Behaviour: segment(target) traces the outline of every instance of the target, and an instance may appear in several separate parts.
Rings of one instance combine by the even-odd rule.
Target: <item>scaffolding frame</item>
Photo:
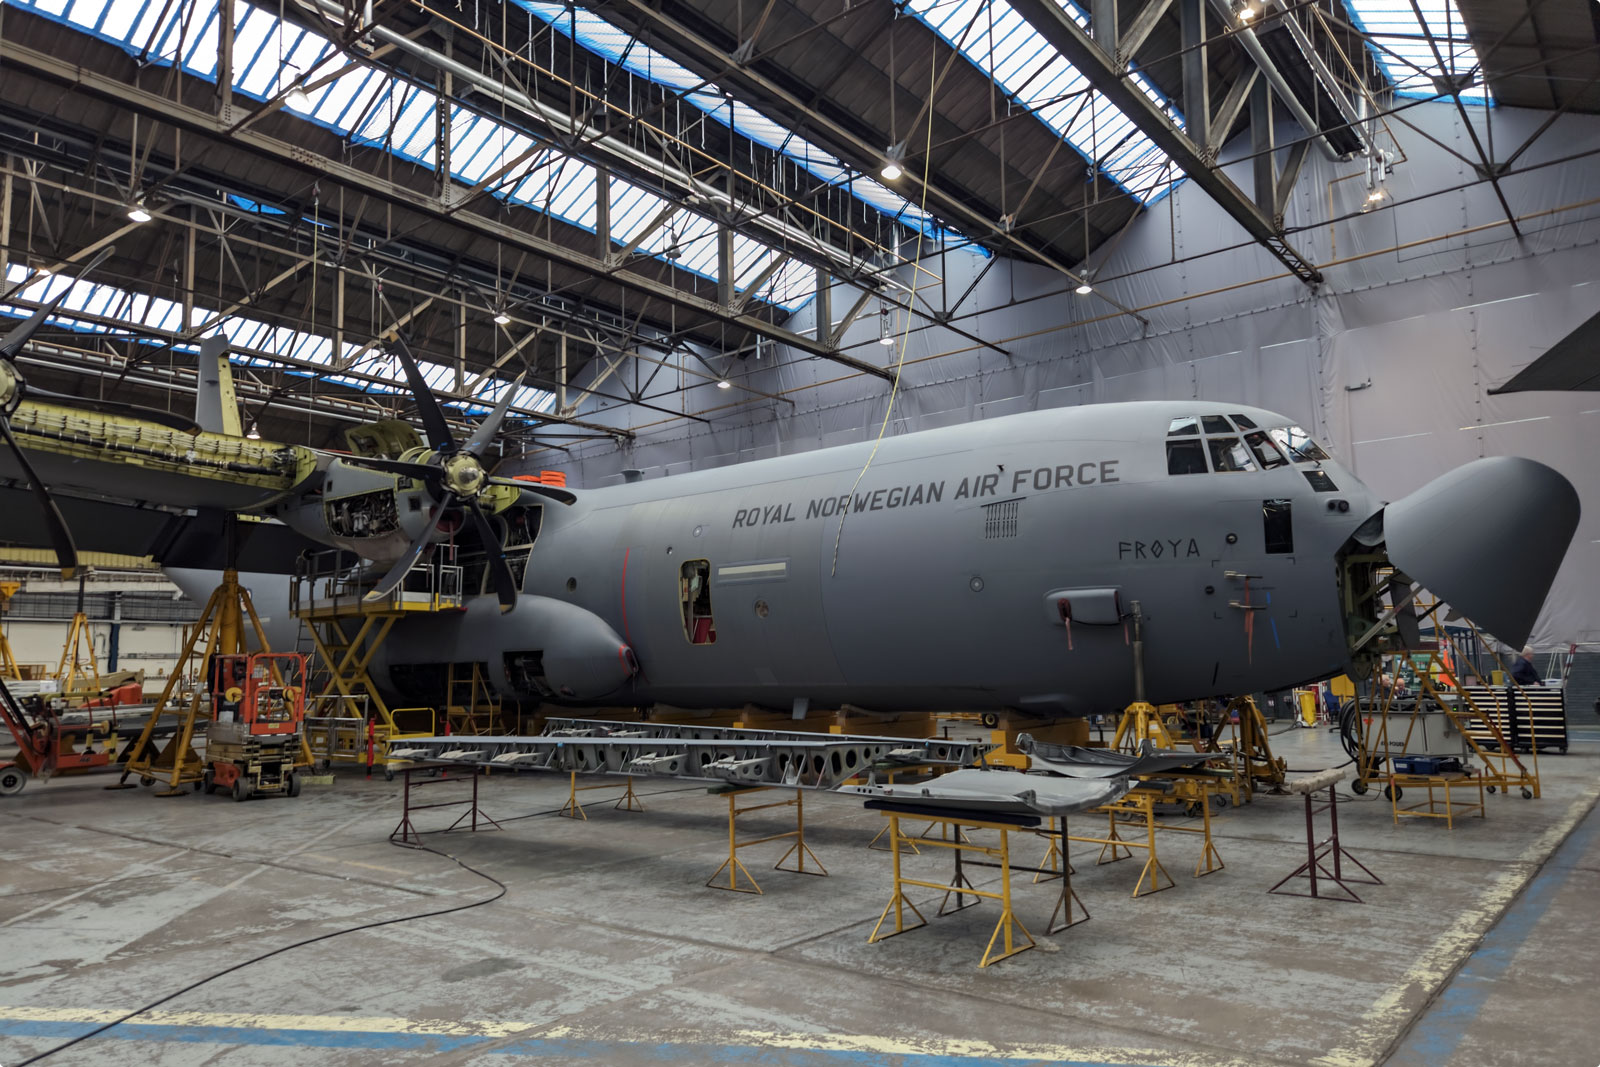
[[[331,762],[366,763],[369,768],[380,764],[391,778],[396,761],[388,753],[395,742],[436,736],[434,709],[389,707],[370,674],[371,663],[398,621],[409,616],[462,610],[462,567],[433,560],[419,562],[387,596],[369,601],[364,577],[347,552],[328,550],[300,558],[291,583],[290,610],[300,621],[314,648],[317,667],[308,704],[315,713],[307,718],[308,744]],[[427,712],[426,729],[406,729],[397,712]],[[339,723],[350,719],[348,729]]]

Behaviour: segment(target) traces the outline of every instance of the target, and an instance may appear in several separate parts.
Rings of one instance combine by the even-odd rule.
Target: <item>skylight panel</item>
[[[1370,38],[1367,45],[1401,97],[1432,98],[1444,87],[1435,84],[1435,78],[1479,73],[1479,60],[1455,0],[1418,0],[1424,22],[1420,22],[1409,0],[1344,0],[1355,25]],[[1482,80],[1461,92],[1462,101],[1492,106],[1492,94]],[[1427,37],[1431,36],[1445,62],[1442,70]]]
[[[79,2],[71,5],[70,9],[57,14],[64,13],[71,22],[84,29],[94,30],[105,13],[108,0],[79,0]]]
[[[223,9],[236,19],[234,59],[235,91],[262,101],[280,93],[298,78],[308,83],[337,69],[334,48],[325,38],[294,26],[282,26],[269,11],[232,0],[221,10],[215,0],[195,0],[194,6],[151,1],[140,4],[89,0],[0,0],[61,21],[112,41],[137,56],[153,38],[167,42],[167,52],[152,54],[155,62],[176,61],[178,33],[183,25],[185,71],[213,80],[217,69],[215,21]],[[357,143],[379,146],[427,167],[437,166],[433,122],[438,97],[369,67],[345,75],[311,93],[310,108],[303,114]],[[529,158],[500,179],[494,195],[592,230],[597,220],[594,168],[564,159]],[[457,106],[452,112],[451,176],[472,185],[534,146],[536,141],[504,124]],[[858,196],[905,211],[906,203],[875,184],[858,179],[842,182]],[[811,153],[816,150],[770,121],[766,132],[777,144]],[[791,310],[811,295],[815,280],[806,273],[807,282],[792,288],[781,305]],[[652,52],[647,64],[667,64],[686,87],[699,83],[693,74]],[[733,116],[733,107],[717,93],[707,93],[705,106]],[[636,188],[619,179],[611,186],[619,199]],[[196,24],[210,27],[189,48],[190,32]],[[613,29],[611,44],[626,48],[626,37]],[[651,241],[641,246],[659,255],[667,245]],[[840,178],[848,174],[836,160],[832,163]],[[690,268],[712,277],[703,265]]]
[[[1088,89],[1088,82],[1003,0],[962,0],[954,5],[945,0],[907,0],[907,9],[1005,90],[1018,105],[1034,110],[1036,116],[1141,203],[1148,203],[1172,189],[1167,157],[1114,106],[1099,93],[1094,91],[1087,106],[1079,109],[1080,100],[1057,100],[1064,93]],[[1182,124],[1182,115],[1141,75],[1133,73],[1130,79],[1176,123]],[[1088,19],[1068,0],[1057,0],[1067,15],[1085,29]],[[1107,160],[1105,153],[1132,130],[1128,143]],[[989,45],[992,20],[994,47]]]
[[[827,181],[841,184],[847,191],[902,222],[933,233],[933,219],[910,202],[874,182],[851,182],[851,171],[839,159],[796,136],[793,131],[740,101],[730,101],[718,87],[657,51],[632,39],[629,35],[588,10],[540,0],[512,0],[521,7],[596,54],[648,80],[685,94],[684,101],[744,136],[778,152]]]

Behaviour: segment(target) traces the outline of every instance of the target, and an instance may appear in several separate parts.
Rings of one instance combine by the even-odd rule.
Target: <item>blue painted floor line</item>
[[[1477,1017],[1487,999],[1572,873],[1600,840],[1600,806],[1593,808],[1555,851],[1519,897],[1489,931],[1465,964],[1387,1059],[1405,1062],[1449,1063],[1469,1024]]]
[[[1044,1067],[1113,1067],[1100,1061],[1004,1059],[950,1055],[688,1043],[655,1042],[647,1039],[633,1042],[537,1037],[484,1046],[483,1053],[536,1057],[559,1057],[596,1063],[643,1062],[654,1064],[703,1064],[709,1062],[736,1062],[768,1067],[867,1067],[892,1064],[896,1067]],[[82,1048],[103,1040],[194,1043],[230,1046],[282,1046],[440,1053],[487,1045],[505,1039],[466,1035],[415,1034],[387,1031],[345,1031],[144,1024],[130,1021],[89,1040]],[[0,1037],[66,1040],[94,1030],[94,1023],[0,1020]],[[1138,1067],[1142,1065],[1118,1064],[1114,1067]]]

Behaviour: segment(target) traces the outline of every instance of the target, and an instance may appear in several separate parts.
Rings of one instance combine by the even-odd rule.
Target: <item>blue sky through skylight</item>
[[[1374,39],[1368,46],[1401,97],[1432,97],[1439,92],[1432,79],[1440,73],[1439,63],[1409,0],[1344,0],[1356,25]],[[1426,20],[1428,30],[1445,61],[1445,73],[1458,75],[1477,70],[1478,58],[1455,0],[1419,0],[1418,6]],[[1487,85],[1481,82],[1462,92],[1463,101],[1481,104],[1493,104]]]
[[[508,125],[456,106],[452,111],[451,174],[470,186],[504,169],[495,180],[493,194],[593,231],[597,215],[595,168],[545,148]],[[186,72],[215,81],[217,68],[217,0],[170,4],[167,0],[6,0],[14,6],[52,18],[115,43],[137,56],[152,41],[149,58],[161,64],[181,63]],[[364,65],[309,93],[308,109],[287,109],[338,132],[356,143],[384,149],[430,168],[436,166],[433,126],[437,95]],[[236,92],[261,100],[272,98],[302,76],[308,84],[337,70],[348,61],[324,37],[281,22],[268,10],[237,1],[233,68]],[[674,265],[712,279],[717,270],[716,226],[708,220],[681,211],[673,223],[648,236],[639,246],[642,252],[665,259],[675,246]],[[665,199],[613,175],[610,180],[613,237],[628,242],[666,205]],[[815,270],[794,260],[779,268],[763,286],[759,297],[793,311],[815,292]],[[733,238],[735,288],[741,292],[781,251],[742,233]]]
[[[189,322],[185,324],[182,304],[162,298],[135,294],[115,286],[56,275],[37,277],[12,298],[41,304],[55,297],[68,287],[71,291],[61,308],[46,321],[51,325],[94,335],[114,332],[108,325],[86,316],[115,319],[132,330],[142,329],[171,334],[202,325],[214,318],[217,312],[195,305]],[[322,366],[332,366],[333,342],[328,336],[276,326],[235,313],[219,325],[235,346],[252,351],[233,351],[231,361],[242,366],[285,368],[270,355]],[[334,372],[321,373],[301,368],[287,368],[288,374],[311,376],[365,392],[409,396],[411,391],[401,370],[385,352],[374,347],[347,370],[387,380],[382,384],[350,373]],[[524,410],[549,412],[556,397],[546,390],[520,385],[513,405]],[[453,391],[455,368],[419,359],[419,366],[430,385],[437,389]],[[511,383],[496,378],[478,393],[478,399],[492,405]],[[6,289],[31,277],[29,269],[18,262],[7,265],[4,282]],[[4,302],[0,307],[0,318],[25,318],[32,310]],[[483,403],[444,402],[467,413],[486,413],[490,408]],[[340,360],[354,358],[361,346],[345,342]],[[173,345],[181,351],[198,352],[199,343]],[[151,345],[165,343],[152,337]]]

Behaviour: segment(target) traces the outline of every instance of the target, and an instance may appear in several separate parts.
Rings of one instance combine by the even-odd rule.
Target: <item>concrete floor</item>
[[[872,946],[865,940],[890,895],[890,855],[864,847],[884,820],[844,797],[808,796],[807,839],[830,872],[826,880],[771,871],[787,841],[754,847],[743,855],[766,895],[720,893],[703,885],[726,855],[725,801],[685,782],[641,782],[646,813],[613,811],[605,789],[586,793],[587,823],[555,817],[566,782],[539,776],[483,780],[483,807],[506,823],[502,832],[433,834],[427,843],[506,884],[505,897],[478,908],[345,934],[276,955],[169,998],[136,1018],[49,1057],[47,1064],[253,1064],[504,1063],[521,1056],[555,1064],[973,1065],[986,1063],[1247,1064],[1595,1064],[1600,1022],[1592,1009],[1600,937],[1590,915],[1600,881],[1600,744],[1541,759],[1543,799],[1492,797],[1487,820],[1392,822],[1389,804],[1370,793],[1340,806],[1345,844],[1386,882],[1362,889],[1365,906],[1265,894],[1304,855],[1301,799],[1269,796],[1214,820],[1225,871],[1192,879],[1200,842],[1181,834],[1160,841],[1175,889],[1132,900],[1136,861],[1095,867],[1096,846],[1074,845],[1075,885],[1094,918],[988,970],[976,967],[998,912],[988,903]],[[487,900],[500,889],[446,857],[386,843],[399,815],[398,784],[346,775],[299,798],[250,801],[102,792],[105,779],[58,780],[0,801],[0,1064],[10,1067],[247,958],[315,936]],[[1325,732],[1292,730],[1272,739],[1294,769],[1317,769],[1340,760]],[[1018,916],[1039,936],[1055,900],[1051,886],[1015,878]],[[949,877],[947,856],[906,856],[907,871],[933,881]],[[785,808],[740,819],[742,835],[792,826]],[[1014,837],[1022,863],[1043,855],[1040,841]],[[940,894],[919,890],[914,899],[930,917]],[[1073,833],[1099,824],[1079,816]]]

